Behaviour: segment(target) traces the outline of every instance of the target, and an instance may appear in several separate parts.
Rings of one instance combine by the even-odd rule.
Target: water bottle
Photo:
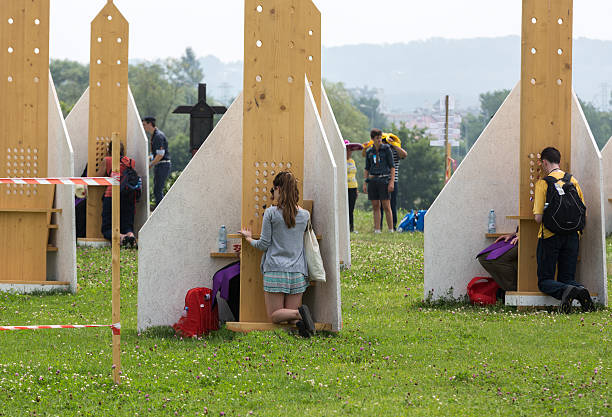
[[[496,217],[495,213],[493,209],[491,209],[489,213],[488,220],[488,233],[496,233]]]
[[[218,237],[218,246],[219,252],[224,253],[226,252],[227,248],[227,233],[225,225],[222,225],[219,230]]]
[[[188,307],[186,306],[183,311],[181,315],[183,317],[187,317],[188,313]]]

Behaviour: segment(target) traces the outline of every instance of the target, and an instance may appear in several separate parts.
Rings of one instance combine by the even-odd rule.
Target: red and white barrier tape
[[[121,327],[120,322],[115,324],[107,325],[51,325],[17,326],[0,326],[0,331],[28,330],[49,329],[62,329],[85,328],[91,328],[110,327],[112,330],[114,335],[119,335]]]
[[[72,184],[81,185],[104,186],[120,185],[119,177],[115,179],[114,177],[65,177],[43,178],[0,178],[0,184],[43,184],[41,185],[50,184]]]

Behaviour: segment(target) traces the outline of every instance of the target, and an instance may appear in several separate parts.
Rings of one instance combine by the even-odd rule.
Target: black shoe
[[[566,314],[571,313],[572,303],[573,299],[577,299],[579,291],[577,287],[570,285],[568,285],[565,289],[562,296],[561,302],[559,306],[559,312]]]
[[[303,321],[302,320],[298,320],[296,323],[296,327],[297,325],[299,335],[305,338],[309,338],[312,336],[311,335],[306,328]]]
[[[309,309],[307,305],[303,305],[298,308],[299,313],[301,317],[306,330],[311,334],[309,335],[314,335],[315,333],[315,329],[314,322],[310,313]]]
[[[576,298],[580,302],[581,306],[583,312],[587,312],[595,310],[594,309],[594,304],[589,292],[586,288],[582,287],[577,287],[577,294]]]

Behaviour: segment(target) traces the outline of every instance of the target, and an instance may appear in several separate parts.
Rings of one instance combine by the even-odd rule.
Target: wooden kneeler
[[[260,233],[263,213],[270,204],[270,190],[274,176],[282,170],[290,170],[299,178],[300,199],[303,195],[304,161],[304,123],[305,97],[304,76],[319,77],[310,81],[315,88],[320,112],[320,87],[321,83],[320,62],[320,43],[321,21],[320,14],[311,0],[245,0],[245,36],[242,189],[242,226],[251,229],[256,238]],[[227,323],[227,328],[236,331],[266,330],[283,326],[270,323],[265,307],[262,276],[260,272],[261,253],[243,239],[241,254],[240,322]],[[319,330],[327,326],[318,324]]]
[[[0,110],[0,177],[47,177],[48,153],[49,35],[49,0],[3,0],[0,4],[0,43],[3,47],[0,63]],[[2,236],[0,243],[0,283],[37,284],[45,282],[47,273],[47,252],[58,249],[49,246],[49,231],[57,226],[51,224],[54,197],[55,187],[47,185],[25,185],[8,184],[0,186],[0,229]]]

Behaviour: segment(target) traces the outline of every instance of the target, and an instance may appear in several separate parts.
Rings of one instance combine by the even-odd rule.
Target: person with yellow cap
[[[372,206],[374,221],[374,233],[381,233],[381,205],[385,212],[389,231],[393,233],[392,214],[390,204],[390,194],[393,192],[395,183],[395,170],[393,160],[393,156],[390,145],[382,143],[382,131],[378,129],[372,129],[370,134],[374,144],[366,152],[366,163],[364,173],[364,180],[363,191],[368,193],[368,199],[372,202]]]

